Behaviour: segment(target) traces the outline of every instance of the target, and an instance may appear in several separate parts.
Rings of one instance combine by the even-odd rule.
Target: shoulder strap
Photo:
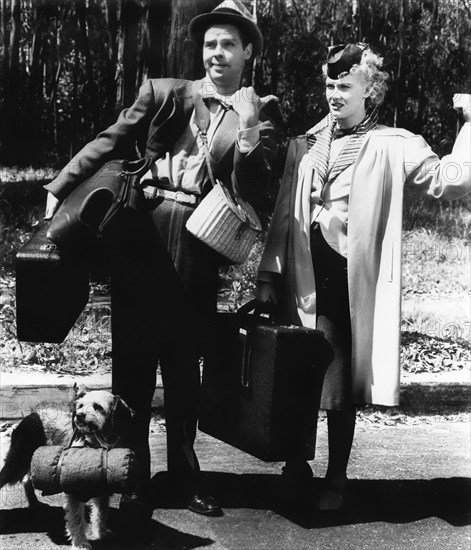
[[[208,144],[207,131],[210,120],[210,115],[209,110],[203,100],[200,92],[201,88],[195,86],[193,90],[193,96],[195,115],[195,122],[198,128],[198,134],[200,137],[205,157],[206,164],[210,180],[213,187],[217,184],[214,175],[211,163],[211,157]]]
[[[209,110],[202,98],[201,91],[201,81],[195,81],[193,85],[193,99],[195,114],[195,121],[197,126],[200,131],[204,129],[205,134],[209,125],[210,119],[210,115]]]

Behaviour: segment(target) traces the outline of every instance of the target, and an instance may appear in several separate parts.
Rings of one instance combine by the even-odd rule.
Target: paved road
[[[225,510],[222,518],[204,518],[182,508],[177,508],[158,492],[165,479],[165,473],[157,473],[153,479],[158,506],[153,514],[153,536],[150,545],[140,546],[118,539],[113,542],[93,542],[93,549],[138,549],[181,550],[202,548],[225,550],[469,550],[471,546],[471,474],[470,445],[471,425],[467,416],[455,417],[428,417],[416,423],[388,425],[367,420],[359,423],[349,473],[351,479],[349,498],[344,514],[335,520],[317,517],[305,508],[297,511],[295,499],[291,504],[284,504],[277,490],[281,463],[264,463],[203,434],[198,436],[197,451],[210,483]],[[47,513],[35,520],[27,510],[22,492],[18,487],[1,491],[0,531],[0,550],[59,550],[68,548],[62,534],[63,522],[60,497],[48,498]],[[151,443],[156,471],[165,468],[165,432],[158,423],[154,423]],[[322,477],[326,466],[326,435],[325,422],[320,422],[317,458],[312,464],[316,477]],[[111,525],[119,533],[117,511],[112,509]],[[5,451],[6,437],[3,433],[0,442],[2,455]],[[319,482],[315,479],[312,490],[313,497]],[[113,498],[113,508],[119,502]]]

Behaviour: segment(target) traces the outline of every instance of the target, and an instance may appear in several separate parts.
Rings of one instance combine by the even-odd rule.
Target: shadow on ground
[[[333,525],[344,525],[379,522],[404,523],[413,522],[431,517],[438,517],[453,526],[464,526],[471,525],[471,478],[439,478],[427,480],[350,480],[345,505],[339,514],[321,514],[315,510],[315,498],[322,488],[322,480],[315,479],[305,493],[283,487],[280,475],[246,474],[236,474],[212,472],[207,474],[208,489],[217,499],[223,509],[244,508],[271,510],[304,528],[308,529]],[[162,497],[155,502],[156,508],[171,508],[175,507],[170,498],[166,500],[164,487],[165,474],[161,473],[153,477],[156,490],[152,492]]]
[[[64,514],[62,508],[51,506],[45,504],[36,509],[22,508],[0,510],[0,534],[4,535],[18,533],[40,533],[47,532],[53,541],[57,544],[67,544],[63,530],[64,520]]]
[[[223,509],[243,509],[270,510],[305,529],[381,522],[397,524],[415,522],[428,518],[439,518],[454,527],[471,526],[471,478],[456,477],[425,480],[350,480],[344,510],[334,515],[321,515],[315,512],[315,496],[322,489],[322,481],[316,478],[303,494],[284,486],[279,475],[249,474],[237,474],[210,472],[207,476],[207,488],[218,500]],[[0,511],[0,534],[33,533],[47,533],[52,542],[59,545],[65,544],[63,511],[61,507],[44,505],[36,513],[26,508]],[[152,519],[151,535],[147,544],[132,543],[132,549],[181,550],[209,546],[216,541],[180,531]],[[157,496],[153,506],[157,509],[180,509],[185,507],[184,502],[176,501],[168,484],[168,475],[162,471],[152,479],[152,494]],[[118,511],[112,507],[110,517],[110,527],[117,535],[113,541],[93,542],[93,549],[130,549],[129,537],[133,534],[122,532]],[[222,517],[216,521],[225,521]]]
[[[182,532],[152,520],[151,525],[151,532],[148,538],[148,542],[136,542],[136,533],[124,533],[120,528],[120,518],[118,510],[111,508],[110,513],[109,525],[115,536],[109,539],[101,541],[92,541],[92,549],[97,550],[128,549],[141,550],[156,548],[160,550],[189,550],[210,545],[214,543],[213,539],[205,538]],[[27,533],[46,533],[53,544],[60,545],[69,545],[65,536],[64,515],[62,508],[46,505],[35,511],[25,508],[0,511],[0,535]]]

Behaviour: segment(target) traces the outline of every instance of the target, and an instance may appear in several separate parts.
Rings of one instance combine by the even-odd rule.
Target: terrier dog
[[[10,446],[0,476],[0,490],[4,485],[23,482],[27,499],[30,507],[40,505],[30,478],[30,468],[32,456],[37,448],[44,445],[67,445],[74,435],[72,446],[104,447],[109,449],[123,446],[123,439],[130,430],[134,413],[120,397],[103,390],[88,391],[84,388],[75,386],[75,399],[72,405],[71,414],[53,414],[49,411],[34,412],[25,417],[15,428],[12,433]],[[74,549],[92,549],[87,537],[86,504],[78,501],[71,495],[66,494],[64,503],[66,531]],[[101,539],[110,533],[106,526],[109,504],[109,495],[91,499],[89,539]]]

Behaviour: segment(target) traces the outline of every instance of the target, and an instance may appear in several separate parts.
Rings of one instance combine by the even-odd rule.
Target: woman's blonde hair
[[[368,84],[370,93],[366,101],[367,104],[374,106],[382,104],[388,87],[387,82],[390,76],[381,70],[383,63],[383,58],[375,53],[367,46],[363,51],[361,60],[359,64],[354,64],[349,71],[339,74],[337,78],[341,78],[349,74],[360,74]],[[325,77],[327,75],[327,64],[324,64],[322,69]]]

